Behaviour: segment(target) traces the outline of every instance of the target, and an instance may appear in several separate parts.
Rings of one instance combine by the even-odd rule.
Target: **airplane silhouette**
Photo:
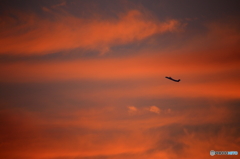
[[[180,81],[180,79],[176,80],[170,77],[166,77],[168,76],[164,77],[173,81],[178,82]]]

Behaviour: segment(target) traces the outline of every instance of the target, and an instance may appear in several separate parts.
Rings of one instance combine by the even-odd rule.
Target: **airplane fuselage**
[[[166,78],[176,82],[180,82],[180,79],[177,80],[170,77],[166,77],[168,76],[164,77]]]

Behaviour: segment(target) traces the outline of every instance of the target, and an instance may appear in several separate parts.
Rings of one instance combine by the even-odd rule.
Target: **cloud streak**
[[[21,109],[16,109],[1,111],[1,116],[0,120],[4,127],[0,133],[2,138],[1,140],[0,151],[1,156],[8,158],[15,156],[20,158],[56,158],[60,157],[73,158],[99,158],[103,157],[110,158],[151,158],[157,157],[174,158],[192,158],[198,151],[209,152],[209,149],[220,149],[228,145],[228,149],[238,149],[239,147],[236,140],[239,130],[232,125],[237,124],[231,121],[232,112],[226,107],[213,102],[209,103],[208,105],[190,108],[183,106],[190,101],[180,102],[183,103],[172,108],[172,112],[167,114],[155,115],[147,112],[134,115],[129,115],[129,109],[121,109],[117,106],[105,106],[98,109],[95,107],[87,107],[81,110],[72,107],[66,111],[54,111],[55,117],[49,116],[47,111],[41,112],[32,112]],[[196,156],[196,158],[208,157],[209,153],[203,153],[202,155]],[[211,104],[218,105],[212,108]],[[180,106],[185,109],[177,109]],[[197,102],[197,100],[192,100],[192,102]],[[209,109],[207,114],[205,109]],[[155,112],[156,108],[152,106]]]
[[[149,37],[153,35],[168,32],[176,31],[179,25],[179,21],[172,19],[167,21],[161,22],[154,19],[150,19],[138,10],[131,10],[123,14],[119,15],[117,19],[84,19],[73,16],[69,14],[65,16],[53,15],[54,19],[44,19],[36,15],[23,13],[17,15],[16,19],[9,17],[3,17],[3,23],[1,24],[2,32],[1,30],[0,43],[2,47],[0,54],[45,54],[65,50],[80,48],[96,50],[100,50],[100,52],[106,52],[109,47],[138,41]]]

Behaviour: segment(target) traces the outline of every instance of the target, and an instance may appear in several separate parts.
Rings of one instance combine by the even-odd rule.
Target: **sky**
[[[0,0],[0,124],[0,158],[9,159],[183,159],[193,159],[214,158],[209,154],[210,150],[221,151],[240,151],[240,18],[239,1],[235,0],[224,1],[214,0],[115,0],[43,0],[39,1],[27,0]],[[222,159],[234,159],[240,156],[213,156]],[[182,80],[179,82],[170,81],[166,76]]]

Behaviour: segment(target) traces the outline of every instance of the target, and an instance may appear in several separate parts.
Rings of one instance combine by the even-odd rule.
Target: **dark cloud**
[[[240,130],[239,128],[239,124],[234,124],[230,123],[226,124],[208,124],[183,125],[178,123],[178,124],[167,125],[162,127],[150,129],[148,133],[154,136],[158,134],[156,141],[156,143],[153,148],[146,152],[151,153],[158,151],[168,151],[176,156],[181,157],[188,156],[188,152],[191,151],[190,149],[194,148],[199,141],[205,143],[206,147],[212,149],[219,149],[219,147],[224,147],[229,150],[234,148],[239,147],[239,141],[237,141],[238,135]],[[187,142],[191,140],[193,142]]]

